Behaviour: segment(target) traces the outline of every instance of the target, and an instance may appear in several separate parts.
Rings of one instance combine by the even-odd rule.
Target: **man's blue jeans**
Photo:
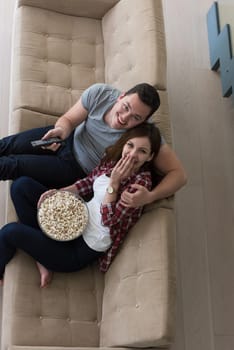
[[[78,179],[87,176],[77,162],[73,154],[73,132],[65,142],[56,152],[40,148],[33,148],[31,145],[31,141],[41,139],[49,129],[50,129],[54,126],[48,126],[50,127],[37,128],[29,130],[13,135],[4,138],[0,140],[0,180],[14,180],[21,176],[28,176],[33,178],[48,187],[57,188],[69,185],[73,183]]]

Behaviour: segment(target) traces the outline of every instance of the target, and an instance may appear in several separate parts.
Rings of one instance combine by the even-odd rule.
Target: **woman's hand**
[[[111,185],[115,185],[119,186],[120,182],[124,179],[131,175],[132,172],[134,167],[134,159],[128,156],[121,158],[116,164],[111,173],[110,179]]]
[[[72,185],[59,189],[62,191],[68,191],[74,194],[78,194],[78,192],[75,184],[72,184]]]
[[[48,196],[53,194],[58,190],[54,189],[51,189],[47,191],[42,194],[39,199],[37,204],[37,208],[39,208],[44,199]]]
[[[37,207],[39,207],[44,199],[48,196],[52,195],[57,191],[68,191],[74,194],[77,194],[77,190],[75,185],[74,184],[63,188],[57,189],[51,189],[43,193],[39,199],[37,205]]]

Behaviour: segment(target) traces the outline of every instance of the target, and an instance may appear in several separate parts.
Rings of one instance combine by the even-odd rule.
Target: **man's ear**
[[[123,93],[121,93],[119,97],[117,98],[118,102],[120,100],[126,95],[124,91]]]

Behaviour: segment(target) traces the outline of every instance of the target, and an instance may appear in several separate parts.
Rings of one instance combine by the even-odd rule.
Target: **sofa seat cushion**
[[[105,276],[105,286],[103,298],[103,310],[101,326],[101,346],[132,347],[152,347],[166,345],[170,345],[172,338],[175,313],[175,296],[176,280],[175,257],[175,246],[174,215],[171,209],[158,208],[143,214],[141,218],[129,233],[116,257]]]
[[[76,273],[54,273],[53,280],[50,285],[42,289],[39,287],[40,279],[34,260],[20,250],[7,266],[5,275],[3,295],[4,300],[3,309],[3,321],[5,328],[4,333],[3,344],[10,344],[30,346],[58,346],[71,347],[75,346],[96,347],[99,345],[99,324],[101,317],[102,298],[103,288],[103,274],[99,272],[98,267],[94,265]]]

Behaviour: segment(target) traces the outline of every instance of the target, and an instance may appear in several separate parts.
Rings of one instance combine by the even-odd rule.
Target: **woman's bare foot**
[[[45,287],[51,282],[52,278],[52,273],[51,271],[47,269],[42,265],[38,262],[36,262],[38,269],[40,273],[41,280],[40,283],[41,281],[40,287],[43,288]]]

